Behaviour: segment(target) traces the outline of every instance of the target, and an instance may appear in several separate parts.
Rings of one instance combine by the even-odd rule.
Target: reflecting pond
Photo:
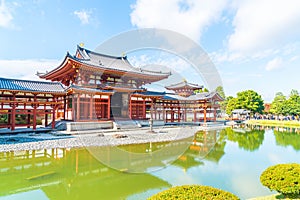
[[[206,132],[200,131],[190,140],[190,144],[185,152],[169,165],[158,170],[150,170],[146,173],[129,173],[125,170],[116,170],[98,161],[88,150],[83,148],[61,149],[48,149],[29,151],[21,151],[0,153],[0,200],[5,199],[131,199],[144,199],[160,191],[176,185],[193,184],[199,184],[208,185],[229,191],[237,195],[242,199],[271,194],[269,190],[261,185],[259,179],[260,175],[268,166],[280,163],[296,162],[300,164],[300,135],[299,130],[295,129],[250,127],[227,129]],[[181,140],[173,143],[160,143],[119,146],[120,150],[137,154],[158,152],[170,145],[174,146],[182,144]],[[136,161],[132,157],[125,160],[133,165],[150,162],[149,169],[157,163],[145,160]],[[169,151],[163,154],[163,161],[175,156]]]

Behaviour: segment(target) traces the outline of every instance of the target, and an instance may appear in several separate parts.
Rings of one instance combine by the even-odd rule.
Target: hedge
[[[228,199],[233,200],[238,200],[239,198],[233,194],[229,192],[219,189],[208,186],[196,185],[184,185],[182,186],[177,186],[158,193],[147,199],[150,200],[170,200],[175,199],[179,200],[184,199],[184,200],[189,199],[193,199],[212,200],[210,199],[219,200],[224,200]]]
[[[261,183],[272,191],[276,191],[282,194],[287,197],[292,197],[290,198],[299,197],[300,195],[300,164],[294,163],[290,163],[292,164],[280,164],[272,166],[268,168],[261,174],[260,179]]]

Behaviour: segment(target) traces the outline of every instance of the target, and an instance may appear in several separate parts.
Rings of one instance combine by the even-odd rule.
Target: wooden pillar
[[[166,123],[165,118],[165,107],[164,102],[162,102],[163,114],[162,112],[163,121],[165,121]]]
[[[172,106],[171,111],[171,122],[174,122],[174,111]]]
[[[84,116],[83,114],[84,118],[84,119],[88,119],[88,116],[89,108],[86,101],[87,99],[87,94],[84,95],[83,107],[84,111]]]
[[[13,96],[12,101],[13,99],[11,114],[11,129],[12,131],[15,130],[16,118],[15,119],[16,111],[16,102],[15,104],[16,99],[16,95],[17,94],[13,93]]]
[[[28,123],[27,128],[30,128],[30,114],[27,114],[27,125]],[[27,110],[27,112],[30,112],[30,110]]]
[[[63,98],[64,103],[63,107],[64,105],[63,110],[63,119],[66,120],[66,114],[67,104],[67,100],[65,95]]]
[[[72,97],[72,120],[75,121],[76,121],[76,111],[75,106],[76,108],[75,103],[75,94],[73,94]]]
[[[56,107],[56,106],[54,103],[52,110],[52,129],[56,128],[55,127],[55,117],[56,111],[55,113]],[[56,100],[56,97],[53,97],[53,101],[55,104]]]
[[[184,114],[184,122],[187,122],[187,108],[185,103]]]
[[[80,94],[77,94],[77,99],[76,114],[76,121],[80,121]]]
[[[151,97],[151,103],[150,114],[150,118],[153,119],[153,99]]]
[[[155,99],[155,103],[153,102],[154,115],[154,119],[157,120],[157,112],[156,101]]]
[[[110,119],[111,118],[110,114],[111,106],[111,95],[109,95],[108,98],[108,107],[107,111],[108,109],[107,113],[108,111],[107,115],[107,119]]]
[[[129,104],[128,107],[129,107],[129,118],[132,119],[132,100],[131,100],[131,95],[129,95]],[[137,114],[138,115],[138,113]],[[136,109],[137,110],[137,109]],[[136,111],[137,112],[137,111]],[[138,117],[139,117],[139,116]]]
[[[142,104],[143,108],[142,111],[143,113],[142,118],[145,119],[146,119],[146,101],[144,97],[143,100],[143,106]]]
[[[178,104],[178,122],[182,121],[181,120],[180,118],[181,118],[180,114],[180,110],[179,101]]]
[[[89,117],[91,121],[93,118],[93,110],[94,104],[93,103],[94,95],[91,94],[90,96],[90,100],[89,111],[90,116]]]
[[[37,120],[36,122],[37,112],[37,98],[35,93],[34,96],[34,102],[32,106],[33,106],[33,130],[36,130]]]

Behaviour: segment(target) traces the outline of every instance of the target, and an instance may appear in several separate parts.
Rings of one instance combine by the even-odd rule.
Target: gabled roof
[[[188,101],[197,101],[206,100],[210,100],[214,98],[217,100],[215,101],[221,101],[224,99],[216,92],[205,92],[196,94],[186,97],[176,94],[169,93],[163,92],[159,92],[148,91],[144,92],[137,92],[133,94],[135,94],[147,97],[148,96],[156,96],[163,100],[169,100]]]
[[[61,83],[57,82],[52,82],[36,81],[24,80],[16,79],[0,78],[0,90],[3,91],[16,91],[33,92],[52,93],[65,93],[65,89]]]
[[[174,90],[184,88],[192,89],[193,90],[201,89],[204,87],[197,84],[188,83],[185,79],[184,81],[174,84],[167,86],[166,85],[166,89],[170,90]]]
[[[71,70],[72,66],[68,66],[68,63],[73,62],[77,64],[80,68],[92,70],[98,72],[110,74],[111,73],[115,73],[122,77],[129,77],[138,79],[139,76],[146,81],[150,82],[157,81],[167,78],[171,74],[168,72],[160,72],[148,70],[143,69],[134,67],[128,61],[126,56],[116,57],[118,56],[113,56],[102,54],[77,46],[76,54],[73,56],[67,53],[64,60],[61,65],[51,71],[44,74],[40,75],[40,78],[44,78],[52,80],[55,80],[55,77],[59,76],[63,73],[75,73]]]

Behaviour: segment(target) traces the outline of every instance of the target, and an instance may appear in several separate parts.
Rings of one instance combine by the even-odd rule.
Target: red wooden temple
[[[9,128],[12,130],[19,126],[31,127],[36,130],[37,122],[37,115],[45,121],[47,127],[50,116],[53,129],[55,126],[55,121],[59,119],[71,120],[75,122],[92,121],[102,121],[120,119],[147,119],[152,118],[158,120],[164,120],[164,122],[179,122],[216,120],[216,113],[219,106],[218,102],[223,100],[216,92],[195,94],[194,90],[201,90],[202,86],[189,83],[186,81],[165,87],[168,91],[173,90],[173,92],[168,92],[164,91],[160,92],[148,91],[144,86],[151,83],[166,79],[172,74],[162,72],[152,71],[134,67],[128,61],[126,56],[117,57],[98,53],[91,51],[79,46],[78,47],[74,56],[68,53],[61,64],[54,69],[46,73],[38,73],[39,77],[43,79],[50,80],[52,82],[40,81],[31,81],[11,79],[0,79],[0,98],[1,102],[0,113],[2,117],[6,117],[6,121],[2,119],[0,123],[0,128]],[[18,123],[20,118],[25,118],[26,122]]]

